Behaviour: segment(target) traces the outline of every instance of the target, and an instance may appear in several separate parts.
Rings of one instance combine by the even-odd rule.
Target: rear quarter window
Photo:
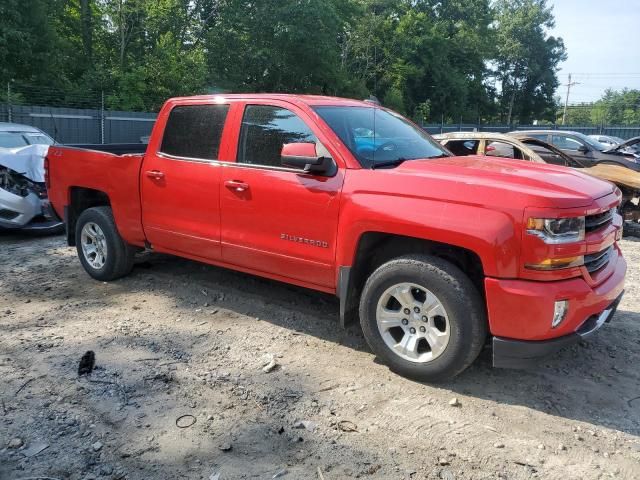
[[[179,157],[212,160],[216,160],[218,157],[221,138],[228,111],[229,105],[189,105],[177,106],[172,109],[169,115],[163,136],[160,152],[170,155]]]
[[[445,146],[456,156],[461,156],[474,155],[478,153],[479,140],[461,140],[455,139],[447,142]]]

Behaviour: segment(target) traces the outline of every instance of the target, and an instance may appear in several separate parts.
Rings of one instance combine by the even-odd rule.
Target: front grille
[[[594,273],[601,269],[608,263],[611,253],[613,249],[613,246],[611,246],[606,249],[602,251],[584,256],[584,264],[587,269],[589,273]]]
[[[613,216],[614,209],[612,209],[596,214],[587,216],[585,219],[585,229],[586,233],[595,231],[605,227],[611,223]]]

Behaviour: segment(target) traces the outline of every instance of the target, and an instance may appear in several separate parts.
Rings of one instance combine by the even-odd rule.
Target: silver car
[[[34,127],[10,123],[0,123],[0,230],[26,230],[41,233],[54,233],[62,231],[63,225],[50,208],[44,180],[44,159],[49,145],[55,144],[54,140],[45,133]]]
[[[609,147],[613,147],[624,142],[622,138],[614,136],[604,135],[588,135],[592,138],[598,142]]]

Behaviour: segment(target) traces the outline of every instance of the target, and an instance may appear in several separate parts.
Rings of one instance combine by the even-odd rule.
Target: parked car
[[[453,132],[435,136],[443,145],[453,152],[459,155],[483,155],[489,157],[498,157],[518,159],[539,163],[549,163],[579,169],[584,173],[616,184],[622,193],[622,201],[620,211],[625,221],[625,232],[630,235],[640,236],[640,172],[633,171],[619,165],[601,163],[591,167],[587,167],[583,164],[554,146],[543,141],[529,136],[527,132],[512,132],[507,135],[493,132]]]
[[[629,159],[634,159],[635,162],[640,162],[640,136],[630,139],[612,147],[606,150],[605,153],[612,153],[620,155],[620,154],[624,155]]]
[[[54,144],[54,140],[41,130],[29,126],[10,123],[0,123],[0,230],[19,230],[43,233],[58,233],[63,231],[63,224],[53,213],[50,207],[44,181],[44,157],[49,146]]]
[[[122,155],[57,146],[51,147],[46,161],[51,200],[56,212],[65,219],[68,243],[75,246],[84,269],[93,278],[106,282],[130,273],[136,250],[147,248],[334,294],[339,297],[341,324],[359,316],[364,335],[375,354],[396,372],[425,381],[446,380],[466,369],[478,355],[489,337],[493,344],[493,365],[505,367],[535,366],[543,356],[591,335],[612,318],[623,292],[626,264],[617,242],[621,235],[622,219],[616,210],[622,198],[614,185],[563,167],[495,158],[491,163],[481,156],[454,157],[423,130],[396,113],[364,101],[301,95],[240,94],[172,99],[164,105],[155,124],[146,153]]]
[[[600,163],[608,163],[620,165],[631,169],[635,171],[640,171],[640,165],[633,156],[617,151],[596,141],[588,136],[578,132],[555,130],[530,130],[510,132],[525,134],[529,137],[538,139],[552,144],[583,164],[588,167]]]
[[[52,145],[55,143],[54,139],[41,130],[35,127],[13,123],[0,122],[0,149],[9,149],[20,148],[31,145]]]
[[[589,135],[589,137],[594,139],[597,142],[608,147],[613,147],[624,142],[622,138],[614,136],[604,135]]]

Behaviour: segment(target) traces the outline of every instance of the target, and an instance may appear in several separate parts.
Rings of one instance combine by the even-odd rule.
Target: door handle
[[[227,188],[234,190],[237,192],[242,192],[249,189],[249,185],[243,182],[234,180],[228,180],[224,182],[224,183]]]
[[[158,170],[151,170],[145,172],[148,177],[159,180],[160,179],[164,178],[164,173]]]

